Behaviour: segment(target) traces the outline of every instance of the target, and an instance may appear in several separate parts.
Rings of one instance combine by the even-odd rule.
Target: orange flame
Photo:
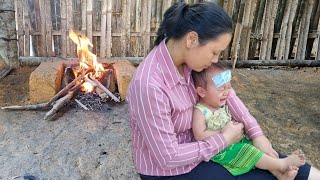
[[[87,37],[83,37],[79,35],[78,36],[75,32],[71,31],[69,34],[70,39],[77,45],[77,54],[79,61],[80,67],[80,71],[91,68],[94,69],[94,73],[90,74],[92,78],[96,78],[101,77],[101,76],[104,71],[103,65],[97,62],[97,58],[96,55],[90,52],[88,46],[94,47],[93,46],[93,45]],[[90,83],[89,84],[92,86]],[[93,91],[93,86],[92,89]]]

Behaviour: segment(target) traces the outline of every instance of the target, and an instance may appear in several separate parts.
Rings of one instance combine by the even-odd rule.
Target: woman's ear
[[[205,92],[206,90],[205,89],[201,87],[197,87],[196,90],[197,94],[202,98],[205,97]]]
[[[187,48],[191,48],[196,47],[199,45],[199,41],[197,32],[193,31],[189,32],[186,34],[186,42]]]

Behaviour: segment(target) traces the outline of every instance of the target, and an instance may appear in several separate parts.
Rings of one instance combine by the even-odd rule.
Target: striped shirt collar
[[[183,65],[184,69],[184,77],[182,77],[179,73],[177,68],[174,64],[170,54],[165,43],[166,39],[164,39],[159,45],[158,47],[159,53],[157,53],[158,58],[159,60],[159,64],[163,72],[165,82],[166,82],[167,87],[171,89],[171,88],[179,83],[181,84],[185,84],[189,85],[191,76],[191,69],[186,65],[185,64]],[[186,78],[186,80],[183,79]]]

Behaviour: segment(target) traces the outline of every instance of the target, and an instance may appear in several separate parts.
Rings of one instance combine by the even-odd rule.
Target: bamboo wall
[[[157,30],[166,9],[177,0],[15,0],[19,56],[24,57],[34,56],[45,57],[57,56],[62,57],[76,57],[76,48],[74,44],[68,37],[69,30],[73,30],[79,34],[86,35],[93,43],[92,51],[99,57],[144,57],[153,46]],[[279,60],[294,59],[298,60],[311,59],[320,60],[320,55],[316,55],[320,50],[319,36],[320,32],[320,5],[319,0],[216,0],[228,13],[234,21],[234,37],[229,47],[223,54],[222,59],[243,60],[266,60],[275,59]],[[189,4],[200,0],[188,0]]]

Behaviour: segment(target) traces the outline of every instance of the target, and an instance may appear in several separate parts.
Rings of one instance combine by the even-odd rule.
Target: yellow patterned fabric
[[[231,115],[227,106],[226,105],[213,112],[210,109],[203,105],[198,103],[198,104],[195,105],[195,108],[199,109],[203,114],[205,116],[207,128],[209,130],[218,130],[223,128],[227,122],[231,120]]]

